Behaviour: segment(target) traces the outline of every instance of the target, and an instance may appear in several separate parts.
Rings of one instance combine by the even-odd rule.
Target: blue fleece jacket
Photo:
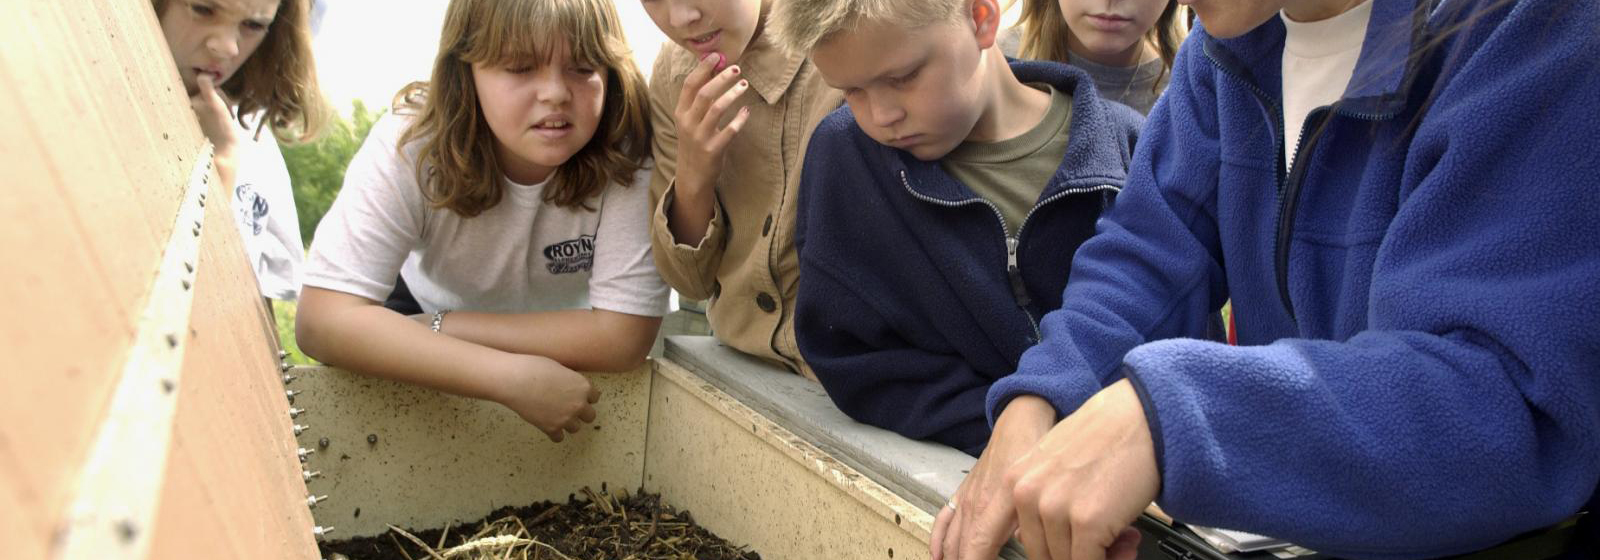
[[[1414,0],[1375,0],[1371,24],[1351,83],[1340,102],[1311,114],[1299,152],[1293,171],[1281,171],[1281,60],[1285,29],[1276,18],[1242,37],[1221,41],[1197,30],[1181,50],[1170,88],[1151,114],[1117,205],[1076,255],[1063,307],[1043,319],[1043,341],[1024,355],[1019,372],[994,385],[988,397],[991,418],[1017,394],[1037,394],[1069,414],[1103,386],[1127,376],[1146,407],[1162,477],[1160,505],[1179,520],[1273,535],[1343,557],[1422,557],[1471,551],[1570,516],[1595,497],[1600,474],[1600,71],[1600,9],[1593,0],[1525,0],[1486,10],[1487,0],[1454,0],[1433,11]],[[1205,318],[1232,297],[1240,347],[1199,341]]]
[[[1076,68],[1048,62],[1012,62],[1013,73],[1023,82],[1046,83],[1073,96],[1067,153],[1030,214],[1009,240],[998,209],[944,171],[938,162],[921,162],[909,153],[877,143],[858,127],[848,106],[832,113],[816,128],[804,163],[795,235],[800,271],[795,323],[799,347],[833,401],[852,418],[917,439],[931,439],[978,455],[989,437],[983,401],[992,382],[1014,371],[1022,352],[1037,341],[1036,319],[1058,306],[1074,249],[1093,233],[1094,223],[1123,183],[1141,116],[1122,105],[1101,100],[1088,76]]]

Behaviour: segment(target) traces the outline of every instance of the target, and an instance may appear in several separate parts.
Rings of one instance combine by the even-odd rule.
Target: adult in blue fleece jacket
[[[799,347],[833,401],[850,417],[916,439],[930,439],[978,455],[989,437],[983,399],[994,381],[1013,372],[1023,351],[1038,341],[1037,319],[1058,307],[1074,250],[1094,232],[1094,223],[1123,184],[1141,116],[1125,106],[1102,100],[1086,73],[1060,63],[1012,61],[1011,70],[1023,83],[1046,83],[1073,96],[1066,155],[1014,239],[1009,238],[998,211],[933,161],[920,161],[907,152],[878,143],[860,129],[849,106],[834,111],[815,130],[803,171],[795,237],[801,275],[795,320]]]
[[[1095,458],[1065,447],[1073,435],[1053,433],[1007,476],[1023,528],[1063,538],[1068,528],[1096,528],[1111,515],[1125,527],[1143,503],[1085,503],[1085,481],[1150,491],[1113,499],[1154,499],[1177,520],[1277,536],[1333,555],[1369,558],[1429,557],[1480,549],[1594,506],[1600,473],[1600,71],[1600,9],[1593,0],[1451,1],[1375,0],[1351,86],[1333,107],[1311,111],[1293,169],[1282,171],[1281,63],[1286,28],[1276,16],[1224,40],[1198,29],[1183,48],[1170,86],[1143,132],[1125,190],[1075,259],[1062,308],[1043,319],[1043,341],[1024,355],[1019,371],[995,384],[987,397],[991,417],[1020,395],[1043,396],[1067,419],[1060,426],[1084,425],[1119,383],[1142,409],[1155,459],[1148,481],[1093,478]],[[1238,348],[1199,340],[1207,316],[1231,296],[1237,318]],[[1064,519],[1045,498],[1079,500]],[[995,516],[981,531],[1004,534],[1006,520]],[[1085,466],[1070,474],[1050,464]]]

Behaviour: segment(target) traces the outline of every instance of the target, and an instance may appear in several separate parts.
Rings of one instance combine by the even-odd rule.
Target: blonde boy
[[[1122,184],[1140,117],[1125,106],[1100,100],[1093,82],[1082,72],[1054,62],[1008,62],[995,44],[1000,10],[996,0],[823,0],[778,2],[774,8],[775,35],[788,48],[809,54],[826,83],[842,91],[848,105],[825,118],[813,135],[802,172],[796,234],[801,276],[796,319],[797,340],[803,355],[838,406],[857,420],[979,454],[990,437],[983,401],[990,384],[1014,371],[1021,353],[1038,340],[1037,318],[1059,306],[1074,249],[1092,234],[1095,221]]]

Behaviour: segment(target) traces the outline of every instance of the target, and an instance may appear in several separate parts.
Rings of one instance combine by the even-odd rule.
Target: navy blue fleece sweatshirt
[[[1047,83],[1073,96],[1067,153],[1026,220],[1009,240],[997,210],[943,170],[938,161],[921,162],[908,153],[875,142],[858,127],[848,107],[834,112],[816,129],[804,164],[796,230],[800,275],[795,325],[801,351],[836,404],[852,418],[917,439],[930,439],[978,455],[989,437],[983,401],[992,382],[1013,372],[1023,351],[1037,341],[1036,319],[1058,307],[1074,250],[1093,233],[1094,223],[1122,185],[1141,116],[1125,106],[1101,100],[1086,73],[1068,66],[1046,62],[1012,62],[1013,73],[1024,83]]]

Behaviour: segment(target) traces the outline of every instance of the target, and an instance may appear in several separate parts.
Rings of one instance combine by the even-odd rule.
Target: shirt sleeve
[[[630,186],[614,185],[608,188],[602,200],[600,222],[596,233],[594,265],[589,283],[589,299],[593,308],[640,316],[659,317],[667,312],[669,294],[668,287],[657,271],[653,255],[647,218],[649,211],[649,197],[648,186],[652,173],[648,167],[637,172]]]
[[[343,186],[334,203],[319,225],[313,239],[304,276],[305,285],[343,292],[380,302],[392,291],[402,265],[410,252],[420,244],[426,223],[426,205],[415,177],[412,151],[404,155],[397,151],[396,141],[411,120],[390,116],[376,124],[347,169]]]
[[[241,129],[245,135],[240,143],[240,161],[235,187],[231,197],[236,223],[244,242],[247,256],[256,275],[261,294],[265,297],[282,300],[295,300],[298,294],[305,249],[301,238],[291,178],[275,138],[270,130],[261,130],[259,136],[252,125]]]
[[[683,69],[673,62],[673,53],[664,49],[679,48],[670,44],[665,46],[653,69],[650,94],[653,135],[652,143],[655,165],[649,183],[652,206],[649,210],[650,240],[657,256],[661,276],[674,288],[690,299],[707,299],[711,296],[725,245],[726,229],[722,227],[723,215],[720,201],[713,203],[713,215],[703,238],[695,240],[677,240],[669,227],[668,214],[675,190],[677,147],[674,112],[682,82]]]

